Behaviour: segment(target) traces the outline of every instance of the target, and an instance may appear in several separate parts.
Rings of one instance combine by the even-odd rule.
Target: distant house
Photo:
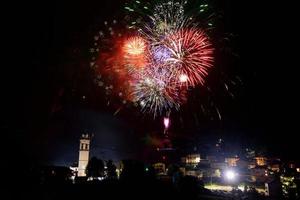
[[[256,165],[259,166],[266,166],[267,164],[267,158],[263,156],[259,156],[254,158],[256,162]]]
[[[279,172],[281,167],[281,165],[279,164],[271,164],[268,166],[268,170],[269,169],[274,172]]]
[[[200,161],[200,154],[188,154],[188,155],[182,158],[182,161],[187,165],[197,166]]]
[[[153,164],[153,168],[155,169],[156,174],[161,175],[165,174],[166,172],[166,168],[164,163],[159,163],[161,162]]]
[[[203,176],[203,172],[202,172],[198,170],[186,170],[185,173],[186,176],[193,176],[198,178],[202,178]]]
[[[225,158],[225,160],[226,164],[227,163],[229,167],[236,167],[237,165],[237,161],[240,159],[237,157],[229,157]]]

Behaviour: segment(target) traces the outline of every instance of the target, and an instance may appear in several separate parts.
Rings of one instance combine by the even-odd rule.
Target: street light
[[[230,181],[235,181],[237,177],[237,173],[232,170],[227,170],[225,173],[225,178]]]

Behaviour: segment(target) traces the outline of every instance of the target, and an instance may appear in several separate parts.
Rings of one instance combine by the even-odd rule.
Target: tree
[[[104,164],[102,160],[97,158],[98,157],[92,157],[88,163],[88,164],[86,168],[86,173],[88,177],[102,177],[104,174]]]
[[[107,177],[111,179],[113,179],[117,178],[116,167],[113,163],[112,160],[109,160],[106,165],[107,167]]]
[[[197,199],[197,196],[204,191],[204,186],[203,182],[198,180],[196,177],[190,176],[185,176],[180,179],[179,184],[178,183],[180,193],[184,199]]]
[[[172,182],[175,184],[177,184],[180,179],[182,176],[182,172],[180,170],[178,165],[172,164],[170,165],[169,165],[168,169],[167,174],[172,177]]]
[[[123,160],[122,163],[123,163],[123,167],[122,172],[120,176],[120,179],[123,180],[135,181],[140,180],[144,180],[146,174],[145,172],[145,168],[143,163],[139,161],[135,160]]]

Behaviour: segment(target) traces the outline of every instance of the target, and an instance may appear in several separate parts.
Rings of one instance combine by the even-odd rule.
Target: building
[[[185,173],[186,176],[192,176],[198,178],[202,178],[203,177],[203,173],[199,170],[186,170]]]
[[[229,158],[225,158],[225,162],[227,163],[229,167],[236,167],[237,165],[237,161],[240,159],[237,157],[227,157]]]
[[[181,159],[184,164],[196,167],[200,161],[200,154],[190,154],[186,156]]]
[[[256,165],[259,166],[266,166],[267,164],[267,158],[266,157],[258,156],[260,157],[255,157]]]
[[[90,142],[90,138],[88,134],[83,134],[81,137],[80,141],[79,152],[78,170],[78,177],[82,177],[86,176],[85,170],[89,160],[89,154]]]
[[[274,172],[280,172],[281,165],[279,164],[270,164],[268,167],[268,169]]]
[[[181,161],[183,165],[184,170],[183,172],[184,175],[195,176],[197,177],[198,175],[197,169],[196,168],[200,161],[200,154],[189,154],[184,157],[181,158]]]
[[[153,164],[153,167],[156,173],[156,174],[161,175],[166,173],[166,168],[164,163],[158,162],[160,163],[157,163]]]

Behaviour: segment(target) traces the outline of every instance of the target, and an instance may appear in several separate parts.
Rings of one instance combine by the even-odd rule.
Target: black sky
[[[77,139],[82,131],[97,132],[102,141],[97,144],[104,146],[111,143],[114,148],[122,147],[120,151],[133,151],[140,146],[140,139],[145,132],[159,131],[161,127],[158,121],[127,110],[113,118],[113,110],[106,107],[104,99],[92,83],[90,70],[86,67],[86,51],[89,45],[88,40],[91,34],[92,27],[101,20],[112,19],[114,14],[118,14],[119,1],[105,0],[90,0],[88,1],[60,1],[24,2],[9,6],[10,12],[4,15],[8,20],[6,29],[10,56],[4,70],[3,84],[6,88],[3,92],[3,132],[8,134],[11,147],[15,153],[26,160],[62,162],[64,153],[71,161],[77,154],[72,154],[72,148],[77,148]],[[264,145],[272,151],[284,156],[296,158],[298,126],[298,112],[299,108],[296,96],[298,91],[294,71],[298,66],[291,61],[296,57],[293,26],[289,16],[282,13],[283,7],[274,3],[261,3],[261,1],[242,2],[237,0],[226,0],[216,5],[223,11],[223,24],[226,31],[235,34],[231,45],[238,55],[235,61],[225,61],[229,63],[234,63],[235,72],[242,78],[242,83],[235,90],[235,99],[226,96],[218,98],[218,102],[221,106],[223,120],[210,120],[204,117],[196,123],[190,108],[182,111],[176,115],[176,125],[173,131],[184,132],[192,137],[196,135],[209,135],[227,137],[233,143],[254,143]],[[106,132],[110,133],[106,143],[103,136]],[[179,122],[181,113],[184,123],[183,128]],[[113,150],[107,156],[112,156],[119,150]],[[86,95],[86,99],[81,98]],[[128,133],[128,137],[123,135]]]

